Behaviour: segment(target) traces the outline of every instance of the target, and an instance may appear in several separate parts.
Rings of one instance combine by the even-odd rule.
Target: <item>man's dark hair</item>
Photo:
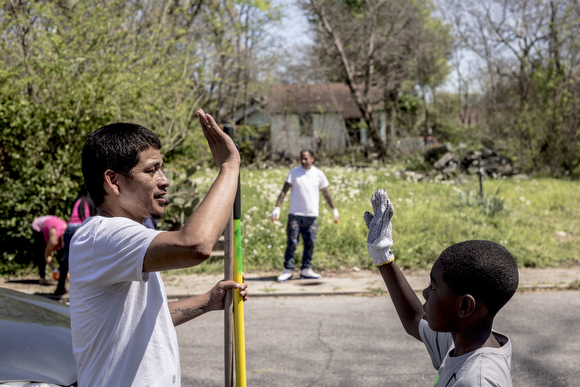
[[[315,155],[313,151],[309,149],[303,149],[300,151],[300,155],[304,152],[305,152],[309,153],[312,158],[315,159]]]
[[[104,172],[109,169],[123,174],[130,177],[132,168],[139,162],[140,154],[150,148],[158,150],[161,148],[161,143],[157,135],[150,130],[140,125],[127,123],[115,123],[98,129],[89,135],[82,151],[82,170],[86,186],[96,206],[101,205],[105,194],[103,186],[104,178]]]
[[[519,280],[517,264],[511,253],[504,247],[491,241],[475,240],[470,240],[453,245],[444,250],[438,258],[443,266],[443,280],[448,284],[455,294],[461,295],[468,294],[472,295],[476,301],[481,302],[487,306],[490,316],[495,316],[500,309],[509,301],[517,289]]]

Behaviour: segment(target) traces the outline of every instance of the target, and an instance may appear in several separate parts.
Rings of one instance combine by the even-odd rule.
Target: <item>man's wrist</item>
[[[214,289],[212,289],[206,293],[205,296],[206,296],[204,300],[203,304],[204,305],[200,308],[206,311],[219,310],[219,308],[212,308],[211,301],[212,291],[213,293]]]
[[[234,171],[238,172],[240,168],[240,163],[239,159],[235,160],[230,159],[222,163],[220,167],[219,165],[220,171],[226,171],[226,172],[230,171]]]

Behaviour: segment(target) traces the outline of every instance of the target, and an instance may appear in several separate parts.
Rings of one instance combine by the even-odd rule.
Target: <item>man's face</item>
[[[444,282],[443,277],[444,267],[438,259],[433,266],[430,275],[430,283],[428,287],[423,290],[423,296],[426,301],[423,307],[425,314],[423,317],[428,323],[430,328],[434,331],[441,332],[454,332],[457,328],[456,324],[457,320],[461,297],[454,294],[454,293],[447,283]]]
[[[300,155],[300,159],[302,167],[307,170],[311,168],[312,164],[314,163],[314,159],[309,152],[303,151]]]
[[[121,174],[119,178],[121,197],[120,203],[127,216],[136,221],[141,222],[147,217],[160,218],[163,216],[164,212],[166,189],[169,185],[169,181],[162,171],[163,161],[160,152],[154,148],[149,148],[141,153],[139,161],[132,169],[130,177],[126,177]]]

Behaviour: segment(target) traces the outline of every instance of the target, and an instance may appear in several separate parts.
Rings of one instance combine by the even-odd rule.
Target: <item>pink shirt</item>
[[[78,209],[81,201],[81,199],[80,199],[74,204],[70,219],[68,223],[69,224],[82,224],[84,220],[84,219],[81,219]],[[90,216],[90,210],[89,206],[87,202],[85,202],[85,219],[88,217]]]
[[[33,228],[37,231],[41,231],[44,236],[45,242],[48,242],[50,229],[54,228],[56,232],[57,237],[60,238],[67,227],[67,223],[63,220],[55,216],[44,216],[36,219],[33,223]]]
[[[47,219],[53,216],[51,215],[46,215],[34,219],[33,223],[32,224],[32,229],[37,232],[42,232],[42,225],[46,219]]]

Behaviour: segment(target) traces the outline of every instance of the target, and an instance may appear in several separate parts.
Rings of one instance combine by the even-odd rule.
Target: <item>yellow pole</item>
[[[244,317],[243,301],[239,289],[235,289],[233,306],[234,312],[234,327],[235,357],[236,383],[236,387],[246,387],[246,369],[245,346]],[[241,197],[240,176],[238,176],[238,185],[235,199],[233,212],[234,232],[234,281],[240,284],[243,284],[242,263],[241,230]]]
[[[246,387],[246,369],[245,346],[244,314],[243,301],[239,289],[234,289],[234,326],[235,348],[236,387]],[[238,283],[243,283],[242,268],[241,230],[241,224],[240,219],[234,219],[234,238],[235,242],[234,257],[234,281]]]

